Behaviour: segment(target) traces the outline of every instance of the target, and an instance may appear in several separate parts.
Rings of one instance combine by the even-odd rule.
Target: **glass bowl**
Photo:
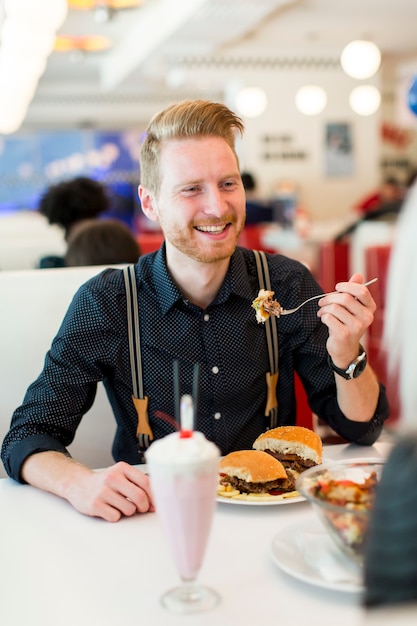
[[[363,565],[364,549],[369,519],[377,487],[384,465],[384,461],[380,459],[362,459],[330,462],[305,470],[296,480],[296,488],[312,505],[335,543],[344,554],[359,565]]]

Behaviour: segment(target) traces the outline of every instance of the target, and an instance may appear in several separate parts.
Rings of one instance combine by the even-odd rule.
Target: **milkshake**
[[[199,594],[214,594],[218,603],[218,595],[194,583],[202,563],[209,536],[216,499],[219,452],[218,448],[206,439],[201,432],[181,431],[169,435],[152,443],[146,454],[146,458],[157,515],[160,517],[168,541],[180,576],[185,585],[174,591],[176,602],[188,604],[188,610],[178,609],[178,612],[194,612],[206,609],[199,606],[201,598]],[[164,605],[176,610],[172,605],[165,598]]]

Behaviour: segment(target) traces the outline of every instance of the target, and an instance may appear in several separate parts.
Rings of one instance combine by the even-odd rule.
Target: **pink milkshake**
[[[197,575],[202,563],[209,536],[216,499],[219,451],[215,445],[207,440],[201,432],[173,433],[152,443],[146,454],[146,457],[157,514],[160,518],[174,557],[179,574],[185,585],[174,591],[183,603],[190,605],[186,612],[192,612],[204,609],[198,607],[200,591],[213,592],[194,584]]]

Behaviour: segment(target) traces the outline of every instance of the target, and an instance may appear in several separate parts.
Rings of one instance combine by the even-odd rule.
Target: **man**
[[[173,431],[174,405],[173,362],[179,360],[181,393],[192,393],[194,364],[200,363],[200,381],[196,427],[219,446],[223,455],[235,449],[251,448],[254,439],[269,426],[264,417],[267,398],[266,377],[269,367],[264,325],[257,324],[251,304],[259,289],[253,251],[235,247],[245,221],[245,195],[234,145],[236,132],[243,133],[243,122],[224,105],[207,101],[188,101],[170,106],[152,119],[141,149],[141,184],[138,191],[145,216],[161,225],[166,241],[158,252],[143,256],[135,267],[138,296],[144,390],[148,401],[149,424],[156,439]],[[140,461],[136,431],[138,418],[132,400],[125,290],[122,270],[109,269],[80,288],[49,351],[42,374],[28,389],[23,405],[13,414],[11,427],[3,443],[2,459],[10,476],[63,497],[82,513],[114,521],[123,516],[154,509],[147,476],[132,466]],[[323,297],[316,307],[303,307],[302,312],[278,319],[280,375],[278,385],[279,423],[291,423],[295,420],[294,369],[298,371],[308,393],[312,410],[343,436],[358,443],[371,444],[376,439],[389,412],[384,392],[369,365],[363,360],[361,376],[347,380],[342,375],[362,350],[358,342],[373,319],[375,303],[359,275],[337,286],[337,294]],[[112,452],[117,464],[97,473],[71,459],[66,450],[84,413],[92,405],[98,380],[104,381],[118,426]],[[304,265],[278,255],[267,258],[272,286],[286,309],[321,291]],[[328,356],[340,374],[333,371]]]

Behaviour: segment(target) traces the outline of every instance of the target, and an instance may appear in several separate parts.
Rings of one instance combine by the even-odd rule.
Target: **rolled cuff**
[[[24,462],[28,457],[39,452],[52,451],[61,452],[67,456],[71,456],[67,449],[60,442],[49,435],[38,434],[30,436],[15,444],[9,457],[5,460],[4,464],[6,471],[11,478],[25,485],[25,481],[21,478],[21,469]]]

